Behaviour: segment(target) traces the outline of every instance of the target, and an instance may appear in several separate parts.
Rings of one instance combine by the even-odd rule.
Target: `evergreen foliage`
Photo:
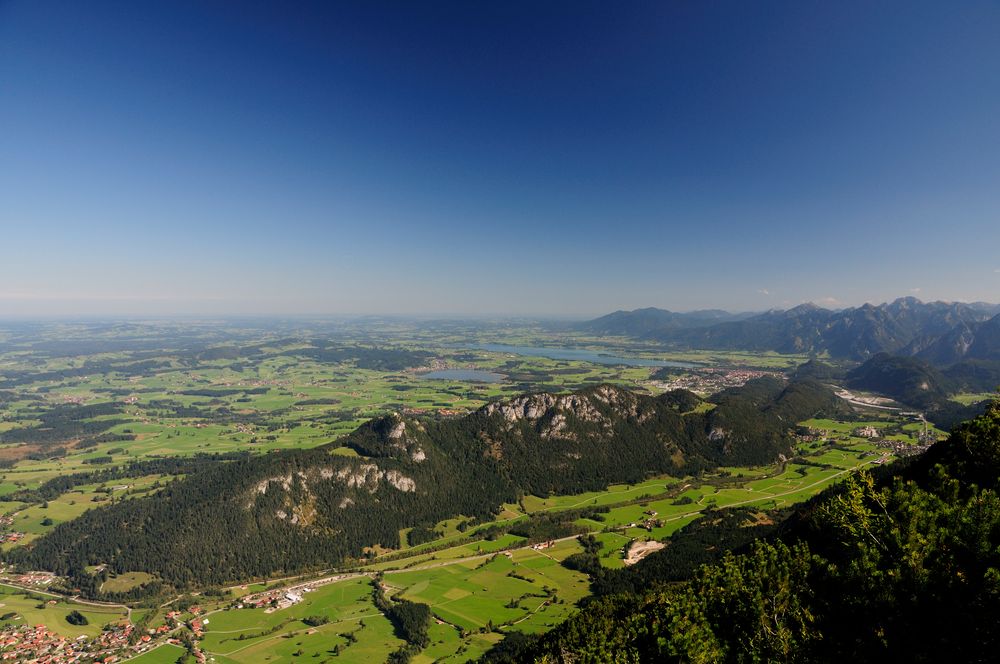
[[[486,520],[503,504],[527,493],[550,495],[601,489],[613,482],[635,482],[660,473],[688,474],[720,465],[760,464],[791,452],[793,423],[840,409],[840,400],[817,382],[760,379],[720,394],[712,411],[689,410],[694,395],[671,393],[655,398],[605,384],[565,395],[535,394],[487,406],[463,418],[416,420],[393,415],[371,420],[341,441],[363,458],[330,454],[334,447],[283,451],[261,456],[238,455],[143,462],[118,470],[94,471],[60,478],[22,496],[36,500],[54,496],[77,484],[146,472],[187,473],[152,496],[133,498],[89,511],[5,556],[25,568],[46,568],[69,578],[83,590],[91,589],[87,566],[106,564],[111,573],[148,572],[168,586],[212,585],[326,567],[362,557],[369,546],[400,547],[399,530],[411,527],[411,544],[430,538],[433,524],[460,514]],[[539,518],[515,526],[517,533],[536,541],[572,535],[579,531],[562,519]]]
[[[740,554],[726,553],[718,563],[701,567],[684,584],[661,585],[604,596],[541,638],[520,635],[485,656],[485,662],[692,662],[995,661],[1000,631],[1000,406],[995,404],[987,413],[961,427],[915,462],[900,464],[879,476],[862,472],[803,506],[781,534],[755,542]]]

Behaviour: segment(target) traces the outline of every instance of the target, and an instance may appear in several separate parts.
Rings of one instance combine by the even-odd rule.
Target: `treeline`
[[[86,566],[107,563],[111,572],[146,571],[175,587],[217,584],[327,567],[363,557],[369,546],[399,547],[399,530],[417,523],[434,523],[459,513],[489,520],[500,502],[516,499],[498,478],[474,469],[470,473],[437,454],[405,472],[416,482],[417,491],[402,491],[380,480],[375,491],[323,478],[324,473],[338,469],[367,478],[364,462],[330,454],[325,449],[283,451],[262,456],[236,458],[226,463],[210,463],[167,485],[153,497],[141,497],[88,511],[74,520],[58,525],[50,534],[6,554],[7,559],[29,568],[43,568],[76,578]],[[381,472],[404,472],[399,461],[381,460]],[[302,506],[310,511],[310,522],[301,523],[291,518]],[[274,478],[266,491],[256,489],[260,482]],[[435,477],[453,477],[456,481],[436,482]]]
[[[115,480],[152,475],[184,475],[194,473],[216,463],[248,458],[249,454],[244,452],[228,452],[230,453],[200,454],[188,457],[174,457],[152,458],[131,462],[112,468],[57,476],[46,481],[36,488],[17,491],[10,494],[8,499],[28,503],[39,503],[54,499],[80,485],[97,484]]]
[[[81,366],[47,370],[6,370],[0,381],[0,387],[9,388],[38,383],[60,381],[73,378],[80,378],[93,375],[106,375],[115,373],[124,377],[148,375],[157,369],[170,366],[170,362],[164,359],[136,361],[124,360],[98,360],[86,360]]]
[[[434,357],[432,353],[421,351],[389,347],[372,347],[348,345],[330,345],[322,341],[314,341],[312,347],[291,349],[280,354],[310,359],[318,362],[336,364],[353,361],[358,368],[382,371],[401,371],[408,368],[423,366]]]
[[[391,600],[386,596],[382,577],[381,573],[372,579],[372,596],[374,605],[390,620],[397,636],[407,642],[387,658],[388,664],[406,664],[416,655],[430,644],[428,632],[431,616],[430,608],[427,604],[413,602],[405,599]]]
[[[221,405],[217,403],[204,402],[200,404],[187,404],[171,399],[164,399],[151,399],[146,406],[145,410],[147,414],[168,418],[193,419],[199,419],[205,422],[223,425],[246,424],[252,424],[258,427],[277,429],[284,425],[277,420],[286,413],[288,409],[277,409],[265,412],[235,410],[226,405]]]
[[[69,575],[71,582],[69,586],[64,586],[57,583],[51,588],[70,595],[82,595],[102,601],[118,603],[139,601],[147,597],[159,595],[165,588],[163,583],[157,579],[153,579],[124,591],[118,591],[110,592],[102,590],[102,586],[110,577],[106,567],[92,573],[80,569]]]
[[[122,410],[121,404],[111,402],[82,405],[70,403],[26,409],[19,414],[24,418],[41,420],[39,424],[11,429],[0,434],[0,442],[10,444],[36,444],[44,447],[69,440],[100,434],[120,424],[128,423],[126,419],[107,417],[120,414]],[[103,417],[108,419],[92,419]]]
[[[592,596],[584,601],[585,604],[598,597],[626,593],[641,593],[654,586],[689,579],[700,566],[717,562],[728,552],[741,551],[757,540],[774,534],[791,511],[787,509],[762,512],[758,509],[737,507],[718,510],[707,510],[704,515],[676,532],[668,539],[666,548],[648,556],[633,566],[621,568],[604,567],[599,558],[600,544],[592,535],[584,535],[579,538],[583,551],[564,560],[564,566],[586,573],[590,576]]]
[[[258,395],[265,394],[269,391],[269,387],[257,387],[253,388],[212,388],[186,389],[174,392],[173,393],[187,396],[210,397],[218,398],[240,394],[253,395]]]

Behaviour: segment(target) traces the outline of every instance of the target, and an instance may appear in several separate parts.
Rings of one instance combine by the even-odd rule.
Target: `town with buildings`
[[[109,664],[127,659],[147,651],[159,644],[153,640],[158,631],[152,629],[140,636],[136,635],[134,626],[126,621],[107,624],[100,634],[93,638],[83,635],[73,638],[60,635],[50,630],[43,625],[9,624],[0,629],[0,661],[35,662],[42,664],[71,664],[77,662],[98,662]]]
[[[702,395],[711,395],[728,388],[739,387],[751,380],[763,377],[783,377],[780,372],[734,368],[710,367],[709,368],[687,369],[683,374],[672,376],[666,380],[653,381],[653,387],[659,390],[666,391],[678,389],[684,389]]]

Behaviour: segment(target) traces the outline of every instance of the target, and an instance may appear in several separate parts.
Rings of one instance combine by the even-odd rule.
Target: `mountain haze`
[[[961,341],[996,313],[993,305],[940,302],[924,303],[912,296],[877,305],[870,304],[839,310],[830,310],[808,303],[786,310],[773,310],[755,315],[726,317],[723,312],[716,313],[711,320],[697,312],[682,314],[647,309],[616,313],[582,324],[581,329],[624,334],[670,343],[677,346],[702,349],[768,351],[783,353],[827,354],[831,357],[863,361],[881,352],[911,355],[924,351],[944,355],[944,350],[929,350],[951,333],[961,337],[952,344],[963,348]],[[983,346],[993,348],[991,341],[982,341]]]
[[[720,310],[702,310],[680,313],[651,307],[629,311],[620,310],[593,320],[577,324],[577,329],[596,334],[622,336],[632,336],[641,337],[658,331],[683,329],[706,326],[721,322],[740,320],[753,314],[733,314]]]

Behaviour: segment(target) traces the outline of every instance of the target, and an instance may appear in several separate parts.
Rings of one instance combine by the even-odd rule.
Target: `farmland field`
[[[124,619],[126,612],[122,609],[117,609],[89,606],[62,599],[58,596],[40,591],[26,591],[6,585],[0,585],[0,615],[6,616],[13,614],[8,618],[0,620],[0,624],[46,625],[50,630],[68,638],[75,638],[82,635],[94,636],[100,633],[104,625]],[[88,625],[71,625],[65,618],[73,611],[78,611],[88,619]]]
[[[757,376],[778,376],[807,358],[773,353],[666,351],[622,338],[600,338],[528,324],[513,326],[485,322],[426,325],[389,321],[377,329],[348,321],[275,322],[269,327],[191,323],[177,328],[157,321],[100,328],[72,323],[20,333],[14,328],[0,345],[0,512],[5,516],[3,552],[21,548],[90,510],[153,494],[198,469],[249,455],[334,444],[330,453],[357,456],[357,451],[334,442],[374,416],[396,411],[419,417],[457,417],[495,399],[535,391],[563,392],[607,382],[652,395],[682,384],[705,395]],[[882,438],[908,447],[922,436],[945,434],[907,416],[873,412],[865,421],[813,419],[798,424],[816,434],[803,438],[794,457],[770,466],[721,468],[689,477],[658,476],[574,495],[526,496],[501,507],[495,518],[475,522],[458,514],[434,525],[431,538],[410,544],[411,527],[400,530],[400,549],[378,548],[341,580],[315,584],[289,607],[235,608],[248,599],[310,583],[334,570],[303,576],[161,596],[161,606],[126,609],[82,605],[18,588],[32,583],[59,584],[59,579],[36,580],[5,569],[8,586],[0,587],[3,624],[42,624],[63,637],[97,636],[105,624],[131,621],[157,644],[198,629],[197,647],[218,663],[283,661],[298,658],[355,662],[383,661],[406,642],[372,597],[376,578],[391,598],[428,605],[432,615],[427,646],[414,655],[412,662],[459,662],[477,658],[511,631],[542,632],[564,620],[591,591],[588,576],[561,563],[583,549],[576,536],[589,532],[597,539],[600,564],[611,569],[625,566],[624,550],[635,540],[663,540],[709,511],[748,506],[765,513],[807,499],[858,468],[888,460],[894,453],[855,433],[859,427],[873,426]],[[144,572],[112,572],[95,563],[87,572],[101,576],[92,591],[125,603],[159,579]],[[484,344],[575,349],[623,358],[619,364],[484,350]],[[502,377],[498,382],[424,378],[429,371],[489,371]],[[186,649],[167,643],[131,660],[151,664],[176,660]],[[86,625],[71,625],[66,618],[75,609],[87,618]],[[661,363],[683,363],[663,376],[657,372]],[[699,413],[715,406],[703,401]]]
[[[185,654],[185,650],[181,647],[170,644],[163,644],[155,649],[143,654],[128,660],[133,664],[174,664]]]

